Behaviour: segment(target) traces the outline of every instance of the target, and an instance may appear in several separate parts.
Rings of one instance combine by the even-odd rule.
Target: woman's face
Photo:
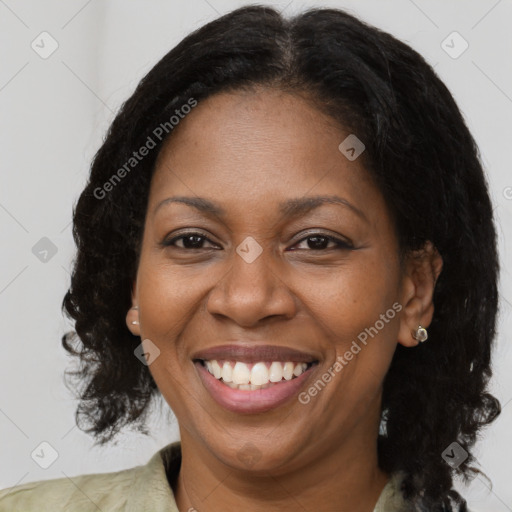
[[[180,124],[160,153],[150,190],[140,262],[132,295],[140,324],[130,328],[144,340],[144,347],[154,358],[149,367],[158,387],[178,419],[182,437],[193,441],[200,449],[233,467],[246,468],[250,459],[263,470],[298,466],[362,434],[376,436],[380,418],[381,386],[397,344],[406,281],[401,278],[396,235],[385,202],[358,158],[351,161],[337,148],[348,135],[302,98],[263,88],[257,92],[222,93],[200,102]],[[315,362],[300,378],[277,382],[265,389],[234,390],[209,373],[199,358],[238,364],[237,380],[261,361],[250,382],[279,378],[280,363]],[[218,213],[170,200],[174,196],[211,203]],[[318,202],[315,208],[290,208],[318,196],[339,197],[339,202]],[[207,349],[233,345],[216,354],[206,354]],[[278,351],[289,349],[300,351],[300,355]],[[179,235],[185,236],[165,245]]]

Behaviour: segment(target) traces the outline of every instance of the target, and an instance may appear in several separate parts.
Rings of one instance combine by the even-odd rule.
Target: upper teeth
[[[284,378],[286,380],[291,380],[293,376],[298,377],[307,369],[307,363],[279,362],[275,361],[270,363],[262,362],[258,362],[254,364],[248,364],[237,361],[225,361],[220,364],[217,360],[205,361],[208,371],[217,379],[221,379],[225,382],[238,385],[245,384],[249,384],[259,386],[280,381]]]

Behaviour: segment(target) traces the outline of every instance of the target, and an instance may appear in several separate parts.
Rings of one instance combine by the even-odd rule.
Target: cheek
[[[330,340],[331,349],[329,365],[338,364],[331,395],[337,398],[323,405],[328,409],[333,407],[332,413],[337,416],[345,414],[334,405],[342,403],[348,409],[357,409],[364,412],[365,407],[373,400],[380,387],[390,365],[395,349],[399,326],[399,316],[397,298],[398,265],[390,261],[386,261],[378,255],[378,251],[362,250],[352,264],[337,270],[323,286],[317,287],[311,303],[315,305],[314,315],[318,322],[318,326]]]
[[[379,319],[381,314],[385,314],[390,309],[397,298],[397,285],[398,275],[396,265],[376,257],[375,251],[369,251],[361,250],[352,263],[332,270],[323,282],[319,281],[314,287],[308,286],[308,302],[314,309],[314,315],[327,327],[339,342],[342,348],[366,328],[375,324]],[[392,314],[393,318],[385,326],[396,323],[396,314]]]
[[[196,310],[204,295],[205,284],[203,280],[194,277],[187,271],[175,265],[159,262],[141,262],[138,278],[138,294],[139,298],[141,330],[145,337],[155,338],[155,343],[170,346],[169,342],[174,340],[181,332]]]
[[[137,287],[140,312],[141,337],[150,339],[160,350],[159,356],[150,364],[149,369],[162,395],[182,424],[189,424],[192,416],[200,411],[194,411],[198,396],[194,401],[190,395],[196,392],[185,385],[187,372],[193,371],[192,363],[187,359],[181,336],[195,310],[201,290],[197,288],[198,279],[190,279],[190,275],[176,267],[160,261],[152,261],[148,257],[141,259],[138,273]]]

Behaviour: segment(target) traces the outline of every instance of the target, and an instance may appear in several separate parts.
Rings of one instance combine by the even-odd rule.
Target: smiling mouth
[[[196,359],[194,362],[201,364],[215,379],[232,389],[247,391],[266,389],[297,378],[318,363],[316,360],[308,363],[304,362],[282,361],[260,361],[253,363],[231,360],[213,360]]]

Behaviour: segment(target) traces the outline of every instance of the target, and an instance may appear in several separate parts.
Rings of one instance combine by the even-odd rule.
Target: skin
[[[217,94],[201,102],[180,124],[159,154],[150,189],[140,262],[132,293],[133,309],[127,312],[126,322],[132,333],[152,341],[161,352],[149,367],[158,387],[179,421],[182,449],[182,465],[177,481],[171,483],[180,510],[208,511],[330,511],[371,512],[390,477],[378,467],[376,442],[379,428],[382,384],[398,342],[412,350],[418,343],[411,334],[420,324],[428,328],[434,311],[432,299],[436,279],[442,268],[442,259],[431,244],[400,266],[395,228],[383,198],[359,158],[351,162],[337,148],[349,133],[302,97],[277,90],[261,89]],[[242,339],[291,347],[313,354],[319,361],[313,382],[327,372],[367,327],[371,326],[397,302],[402,308],[307,405],[294,399],[274,410],[258,414],[236,414],[219,407],[203,386],[190,356],[198,350]],[[345,205],[327,203],[294,219],[281,216],[277,203],[288,199],[333,194],[343,198],[361,211],[364,218]],[[205,214],[183,203],[168,203],[153,211],[163,199],[176,196],[205,197],[226,210],[225,217]],[[173,247],[162,247],[160,243],[186,231],[200,231],[205,237],[199,249],[182,248],[189,240],[179,239]],[[256,260],[248,264],[235,250],[250,235],[264,250]],[[355,249],[339,248],[327,240],[319,250],[306,237],[318,233],[352,243]],[[242,455],[251,449],[260,457],[252,465]]]

